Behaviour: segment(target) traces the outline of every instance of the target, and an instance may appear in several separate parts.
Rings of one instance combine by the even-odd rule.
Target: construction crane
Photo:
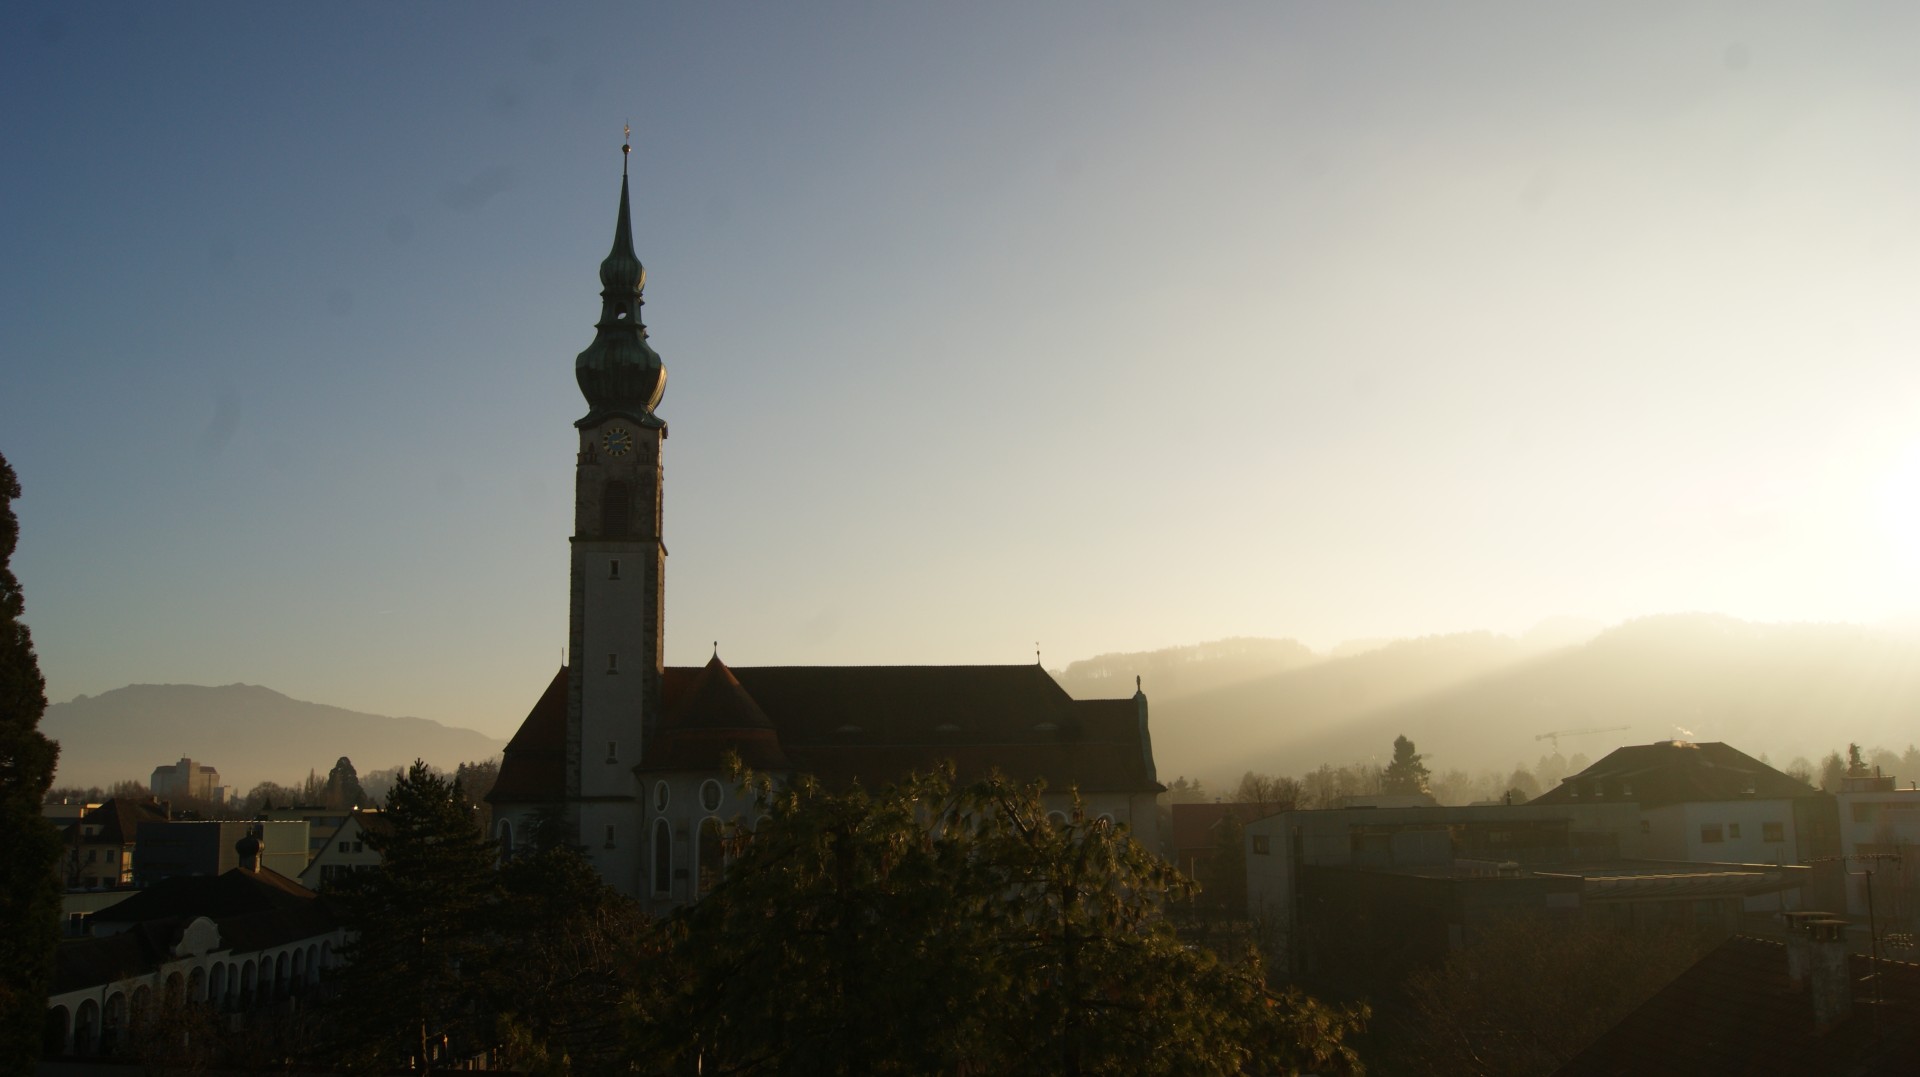
[[[1558,753],[1558,741],[1561,736],[1575,736],[1627,730],[1632,727],[1625,725],[1620,726],[1556,731],[1540,734],[1535,737],[1535,741],[1548,740],[1552,741],[1554,751]]]

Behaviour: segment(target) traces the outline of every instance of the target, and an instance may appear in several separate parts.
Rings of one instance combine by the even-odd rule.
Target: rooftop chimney
[[[1781,914],[1787,929],[1786,945],[1788,962],[1788,975],[1795,988],[1802,991],[1806,988],[1810,969],[1811,936],[1807,926],[1811,921],[1834,919],[1831,913],[1817,911],[1795,910]]]
[[[1851,1012],[1851,973],[1845,939],[1846,922],[1837,918],[1806,921],[1810,940],[1809,975],[1816,1030],[1823,1034],[1847,1019]]]

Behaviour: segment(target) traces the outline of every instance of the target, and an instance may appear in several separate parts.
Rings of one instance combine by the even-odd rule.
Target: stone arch
[[[93,999],[85,999],[77,1008],[74,1019],[72,1034],[72,1048],[74,1053],[88,1055],[96,1053],[100,1045],[101,1012],[98,1002]]]
[[[275,960],[274,985],[274,998],[285,997],[289,992],[291,985],[291,959],[288,952],[282,951]]]
[[[185,979],[181,972],[177,970],[165,976],[164,985],[164,992],[168,1005],[178,1004],[185,996]]]
[[[208,975],[205,966],[196,966],[189,972],[187,997],[191,1000],[197,1002],[208,1001]]]
[[[69,1053],[72,1049],[72,1014],[64,1005],[50,1007],[46,1013],[45,1023],[43,1027],[42,1050],[44,1056],[55,1057]]]
[[[240,980],[241,989],[238,1004],[243,1007],[251,1006],[255,1002],[258,985],[258,974],[256,964],[253,959],[248,959],[241,965]]]
[[[217,1004],[223,1001],[227,991],[229,976],[229,967],[226,963],[216,962],[211,969],[208,992],[208,1001]]]
[[[513,853],[513,836],[511,822],[503,817],[498,823],[497,832],[501,860],[505,861],[511,858]]]
[[[318,944],[309,944],[307,948],[307,981],[310,985],[318,983],[320,978],[320,970],[321,950]]]
[[[125,1042],[129,1025],[128,996],[124,991],[115,991],[108,997],[104,1010],[101,1032],[101,1050],[110,1054]]]
[[[130,1004],[130,1018],[132,1023],[137,1026],[150,1016],[152,1008],[152,989],[148,984],[140,983],[133,991]]]

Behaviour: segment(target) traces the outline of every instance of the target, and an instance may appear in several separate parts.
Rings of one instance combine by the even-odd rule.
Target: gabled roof
[[[563,796],[568,690],[568,667],[562,666],[503,751],[501,768],[494,785],[485,798],[490,803],[537,803],[556,802]]]
[[[1040,780],[1058,792],[1074,785],[1084,792],[1159,792],[1143,736],[1144,697],[1076,702],[1038,664],[1011,666],[818,666],[728,667],[716,658],[703,667],[669,667],[662,680],[665,717],[637,771],[712,769],[729,748],[758,770],[809,773],[829,783],[884,782],[951,760],[961,781],[979,778],[996,769],[1021,780]],[[491,803],[553,803],[563,796],[567,684],[563,669],[508,745]]]
[[[215,919],[249,913],[303,908],[317,899],[317,895],[297,882],[267,868],[257,871],[235,868],[216,876],[172,876],[92,915],[95,922],[131,923],[180,917],[207,917]]]
[[[1560,804],[1631,800],[1646,808],[1686,802],[1792,798],[1819,795],[1813,787],[1723,743],[1669,741],[1620,748],[1534,800],[1533,804]]]
[[[717,654],[683,687],[679,687],[665,713],[654,744],[649,747],[644,765],[650,769],[715,769],[727,753],[736,753],[746,766],[762,771],[787,771],[791,766],[772,721]]]
[[[168,960],[188,925],[204,916],[218,927],[221,949],[243,954],[323,935],[340,926],[329,907],[314,892],[271,870],[232,869],[218,876],[181,876],[167,879],[93,915],[96,924],[127,924],[124,930],[84,939],[63,941],[57,951],[53,992],[60,993],[110,982],[155,969]]]
[[[1863,955],[1850,956],[1853,1005],[1851,1016],[1823,1034],[1817,1030],[1808,991],[1791,983],[1784,943],[1738,936],[1717,947],[1556,1072],[1561,1077],[1600,1077],[1604,1075],[1685,1074],[1697,1077],[1826,1074],[1920,1074],[1920,964],[1878,961],[1878,1002],[1873,999],[1870,962]]]
[[[135,842],[140,824],[144,822],[168,821],[170,817],[167,808],[157,801],[114,798],[83,814],[82,819],[70,825],[69,830],[81,843],[108,844],[131,844]],[[99,832],[91,838],[83,836],[86,826],[99,826]]]

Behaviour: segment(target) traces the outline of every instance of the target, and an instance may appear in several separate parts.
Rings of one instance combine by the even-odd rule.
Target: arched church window
[[[601,532],[603,537],[622,537],[628,534],[630,527],[632,496],[628,483],[617,480],[609,480],[603,487],[601,502],[602,520]]]
[[[508,820],[502,819],[499,824],[498,831],[498,837],[501,860],[507,860],[512,856],[513,848],[511,824]]]
[[[652,855],[653,855],[652,878],[653,892],[657,895],[665,895],[670,891],[671,881],[671,833],[669,823],[664,819],[657,819],[654,827]]]
[[[719,782],[715,780],[710,779],[703,784],[701,792],[701,800],[704,808],[710,812],[717,811],[721,804],[723,792]]]
[[[696,859],[697,896],[705,896],[719,883],[724,871],[724,838],[722,825],[717,818],[707,817],[700,825]]]
[[[656,812],[664,812],[668,807],[670,800],[670,787],[666,781],[662,780],[657,782],[654,791],[654,808]]]

